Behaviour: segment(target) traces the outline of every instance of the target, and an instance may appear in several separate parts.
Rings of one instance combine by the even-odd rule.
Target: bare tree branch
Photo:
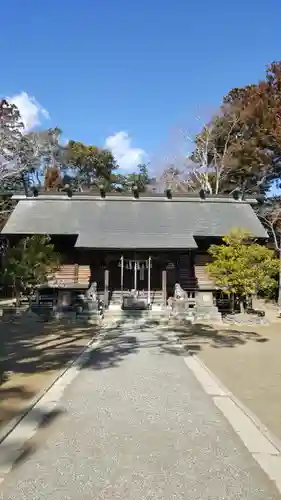
[[[266,217],[259,215],[260,220],[265,224],[270,231],[273,237],[275,248],[279,253],[280,251],[280,246],[278,242],[276,230],[274,226],[275,224],[274,222],[270,222]]]
[[[229,125],[223,146],[221,143],[219,151],[217,143],[221,139],[220,118],[219,116],[217,120],[211,120],[209,124],[203,126],[202,132],[195,138],[195,150],[191,157],[194,162],[193,170],[189,168],[189,175],[195,179],[200,185],[200,187],[206,190],[211,194],[218,194],[220,189],[220,184],[227,167],[226,163],[229,156],[230,156],[231,142],[232,135],[235,128],[238,124],[240,119],[238,115],[232,114],[233,115],[223,116],[224,122],[229,124]],[[185,136],[190,139],[188,135]]]

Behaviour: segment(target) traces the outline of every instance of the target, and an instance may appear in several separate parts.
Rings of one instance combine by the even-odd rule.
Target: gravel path
[[[157,328],[145,329],[128,325],[121,336],[114,338],[93,354],[89,363],[66,391],[61,403],[65,413],[41,433],[40,444],[35,452],[13,470],[0,487],[0,498],[4,500],[99,500],[104,499],[141,500],[224,500],[244,499],[251,500],[275,500],[280,499],[274,485],[261,470],[229,425],[200,387],[176,350],[158,336]]]

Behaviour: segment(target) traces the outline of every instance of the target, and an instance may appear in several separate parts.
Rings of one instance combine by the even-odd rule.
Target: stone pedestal
[[[84,302],[84,309],[83,307],[84,312],[93,313],[97,312],[98,310],[98,301],[89,300],[85,299]]]
[[[62,310],[67,308],[71,305],[72,299],[72,294],[70,290],[59,290],[58,293],[57,306],[59,310]]]
[[[221,322],[222,320],[221,314],[219,313],[218,309],[214,303],[213,292],[211,291],[202,291],[198,290],[196,294],[195,318],[195,322],[206,321],[217,322]]]
[[[83,306],[82,311],[79,311],[77,315],[77,319],[84,322],[95,325],[100,323],[101,318],[98,301],[94,301],[89,299],[84,299],[83,302]]]
[[[122,309],[125,310],[145,310],[148,308],[148,304],[146,299],[139,298],[139,299],[133,298],[135,297],[127,296],[129,297],[124,297],[122,305]]]
[[[177,322],[183,323],[187,323],[189,324],[194,322],[194,307],[191,307],[191,302],[187,299],[177,299],[170,297],[168,300],[168,314],[169,318]]]
[[[74,311],[60,310],[56,310],[55,312],[54,310],[53,317],[57,320],[63,320],[67,322],[71,323],[75,322],[76,318],[76,312]]]

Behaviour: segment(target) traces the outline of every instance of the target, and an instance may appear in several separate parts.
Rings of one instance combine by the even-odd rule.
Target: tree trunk
[[[14,280],[14,290],[16,302],[16,314],[19,314],[20,308],[21,289],[21,283],[20,279],[16,277]]]
[[[240,313],[242,313],[243,315],[244,311],[244,297],[240,297],[239,303],[240,305]]]
[[[217,195],[219,192],[220,178],[220,174],[217,173],[216,177],[215,186],[215,193],[213,194]]]
[[[278,294],[278,307],[280,311],[281,309],[281,239],[280,237],[279,250],[279,277]]]
[[[235,311],[235,297],[234,293],[231,293],[230,300],[231,308],[231,312],[234,313]]]
[[[33,303],[34,291],[32,290],[30,290],[28,296],[28,300],[29,308],[31,311],[32,303]]]
[[[16,288],[15,292],[16,298],[16,314],[19,314],[20,310],[20,301],[21,303],[20,299],[21,297],[20,293],[21,293],[19,288]]]
[[[248,309],[249,309],[253,308],[252,307],[251,295],[247,294],[245,298],[246,311]]]

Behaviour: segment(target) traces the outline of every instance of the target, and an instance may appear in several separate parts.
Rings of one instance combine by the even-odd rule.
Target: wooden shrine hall
[[[215,197],[207,196],[203,199],[198,196],[155,194],[134,195],[112,194],[105,195],[74,193],[72,197],[59,193],[43,193],[36,197],[20,195],[13,196],[17,203],[1,233],[14,243],[20,237],[32,235],[50,235],[57,251],[61,254],[61,267],[55,278],[55,282],[50,282],[48,287],[62,286],[77,290],[85,289],[95,281],[98,293],[102,297],[106,306],[122,304],[124,297],[133,290],[136,296],[144,297],[149,305],[166,306],[168,297],[172,295],[177,282],[186,291],[191,302],[195,303],[200,294],[213,294],[214,286],[206,271],[205,266],[209,259],[208,248],[210,244],[221,242],[221,238],[234,228],[243,228],[257,238],[263,239],[267,238],[267,234],[252,207],[257,200],[245,200],[219,196]]]

